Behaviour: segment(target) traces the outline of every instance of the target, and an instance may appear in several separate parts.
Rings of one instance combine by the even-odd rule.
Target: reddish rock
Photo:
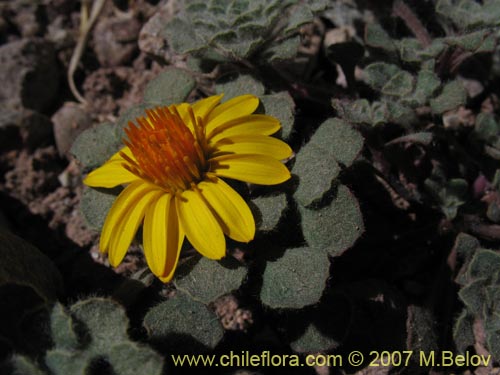
[[[58,151],[61,156],[65,156],[71,147],[74,141],[81,132],[89,128],[92,124],[91,116],[76,103],[66,102],[52,117],[52,121],[54,125],[54,135]]]

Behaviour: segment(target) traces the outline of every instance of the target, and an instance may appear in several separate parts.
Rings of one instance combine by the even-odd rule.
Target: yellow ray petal
[[[229,100],[214,108],[209,114],[206,120],[206,130],[207,134],[220,125],[233,120],[237,118],[249,115],[255,111],[259,104],[259,99],[253,95],[242,95]]]
[[[179,258],[180,250],[184,238],[184,234],[179,226],[179,221],[175,206],[172,200],[172,195],[168,194],[163,194],[157,201],[153,203],[147,208],[144,221],[143,232],[143,243],[145,256],[149,267],[153,273],[165,282],[169,281],[173,275]]]
[[[223,232],[218,222],[202,197],[199,192],[191,190],[187,190],[182,193],[180,197],[175,199],[181,225],[188,239],[197,251],[207,258],[214,259],[221,259],[225,254],[225,240]]]
[[[125,160],[119,153],[124,153],[131,158],[135,159],[131,151],[128,147],[123,147],[120,151],[116,152],[107,162],[100,167],[89,173],[83,181],[86,186],[111,188],[123,184],[129,183],[138,179],[138,177],[123,167]]]
[[[268,156],[261,155],[239,154],[235,154],[216,157],[210,160],[211,166],[209,170],[218,176],[225,177],[256,184],[267,185],[272,185],[281,183],[287,180],[291,177],[290,173],[284,164],[277,160]]]
[[[239,135],[224,138],[218,141],[214,146],[215,149],[214,156],[226,154],[256,154],[269,156],[279,160],[283,160],[289,158],[292,154],[292,149],[284,142],[278,139],[272,137],[260,135]]]
[[[126,160],[121,156],[121,153],[123,153],[133,160],[135,160],[134,156],[132,152],[129,147],[125,146],[113,155],[108,161],[108,162],[117,161],[122,161]]]
[[[275,118],[267,115],[253,114],[225,123],[213,129],[207,137],[211,143],[216,142],[222,138],[231,136],[244,134],[269,135],[273,134],[280,129],[280,122]]]
[[[198,186],[203,196],[218,216],[220,222],[224,233],[234,240],[242,242],[249,242],[254,238],[255,232],[255,224],[253,216],[247,204],[240,195],[221,179],[216,178],[214,182],[208,181],[201,182]]]
[[[191,106],[187,103],[179,103],[181,104],[176,104],[168,106],[168,107],[171,111],[176,109],[180,116],[183,122],[192,130],[194,129],[188,110],[188,108]]]
[[[115,228],[110,241],[109,248],[109,261],[112,266],[115,267],[119,265],[123,259],[144,217],[146,209],[151,203],[157,199],[162,192],[158,190],[152,190],[143,195],[129,207],[129,209],[122,219],[120,220]]]
[[[223,96],[223,94],[220,95],[217,95],[208,97],[198,101],[193,104],[192,107],[194,113],[196,117],[200,117],[204,121],[206,117],[219,103]]]
[[[83,181],[86,186],[111,188],[120,185],[130,183],[139,179],[139,177],[127,170],[123,165],[124,161],[117,159],[114,161],[110,161],[89,173]]]
[[[137,180],[127,186],[119,195],[113,204],[105,220],[102,231],[99,244],[101,252],[107,252],[112,234],[115,233],[120,220],[127,214],[131,206],[146,193],[154,189],[152,185],[145,183],[141,180]]]

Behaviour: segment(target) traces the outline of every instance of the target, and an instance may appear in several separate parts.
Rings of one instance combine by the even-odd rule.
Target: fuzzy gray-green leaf
[[[177,68],[171,68],[162,72],[149,82],[144,91],[144,102],[152,107],[157,106],[164,106],[177,103],[184,102],[188,95],[194,88],[196,83],[192,75],[185,71]]]
[[[292,170],[293,173],[299,176],[299,184],[294,196],[301,205],[308,206],[314,202],[320,200],[325,192],[331,188],[332,182],[339,174],[340,168],[332,152],[328,153],[324,149],[313,143],[308,143],[300,152],[296,157],[295,163]]]
[[[290,343],[291,348],[296,352],[303,353],[317,353],[329,350],[335,348],[339,346],[339,342],[321,332],[314,324],[310,323],[307,327],[304,333],[294,341]]]
[[[384,86],[389,82],[391,78],[402,71],[397,65],[380,62],[376,62],[369,65],[364,69],[364,77],[367,84],[374,89],[380,92]]]
[[[466,306],[468,310],[472,313],[476,315],[482,315],[483,312],[485,296],[484,287],[487,281],[486,278],[475,280],[466,286],[462,288],[459,292],[459,296]]]
[[[369,101],[365,99],[359,99],[352,101],[344,101],[337,99],[333,99],[332,104],[333,108],[337,111],[338,116],[346,121],[356,124],[372,124],[372,108]]]
[[[464,309],[456,321],[453,330],[453,336],[455,344],[459,352],[464,353],[468,348],[474,344],[475,340],[473,330],[473,324],[474,318],[468,313],[467,309]]]
[[[376,23],[371,23],[366,26],[365,33],[365,41],[368,46],[376,48],[380,48],[385,50],[389,52],[395,51],[395,46],[392,40],[385,30],[384,30],[380,24]]]
[[[475,32],[465,34],[460,36],[454,37],[449,37],[445,39],[447,44],[453,46],[458,47],[466,51],[475,52],[493,52],[496,44],[496,39],[491,30],[488,29]]]
[[[175,342],[170,342],[170,345],[177,347],[184,345],[190,345],[181,341],[180,337],[186,335],[193,338],[206,347],[213,349],[219,343],[223,336],[224,331],[216,315],[203,304],[192,299],[188,295],[179,292],[176,296],[156,306],[149,310],[144,319],[144,325],[153,340],[157,338],[163,341],[169,342],[169,337],[177,338]]]
[[[401,103],[406,104],[414,108],[416,107],[425,105],[439,87],[440,87],[441,83],[438,77],[433,71],[423,69],[418,73],[417,80],[415,90],[411,96],[401,98]]]
[[[277,225],[282,217],[284,212],[287,207],[287,202],[285,194],[278,194],[280,195],[264,196],[251,200],[250,206],[251,210],[255,204],[256,209],[252,210],[255,218],[257,228],[262,231],[270,231],[276,228]]]
[[[329,267],[330,263],[325,252],[308,247],[288,249],[282,257],[274,261],[267,262],[263,277],[263,282],[260,295],[263,303],[273,308],[293,308],[297,309],[318,302],[325,287],[326,280],[329,274]]]
[[[124,308],[113,300],[102,298],[92,298],[72,304],[69,315],[60,304],[55,306],[51,317],[51,329],[55,346],[46,353],[45,363],[50,370],[51,374],[62,375],[72,374],[77,375],[83,375],[87,374],[94,361],[104,357],[111,367],[113,372],[118,375],[125,375],[137,373],[139,365],[141,370],[153,375],[160,375],[162,371],[163,361],[160,355],[146,346],[130,341],[127,334],[128,326],[128,320]],[[87,339],[77,342],[80,337],[74,330],[74,326],[78,326],[84,332]]]
[[[199,37],[192,25],[187,20],[177,17],[171,20],[166,26],[164,32],[165,37],[168,42],[176,52],[182,54],[199,51],[206,46],[206,41]]]
[[[351,165],[354,160],[361,150],[363,143],[363,139],[359,133],[344,121],[337,119],[329,119],[322,123],[310,140],[300,151],[297,155],[295,164],[291,172],[299,176],[299,185],[295,193],[295,197],[301,205],[306,206],[321,198],[324,193],[330,189],[332,181],[336,178],[340,170],[339,163],[347,167]]]
[[[115,344],[108,349],[107,355],[113,366],[113,369],[116,374],[123,375],[134,375],[138,374],[159,375],[163,373],[162,370],[163,364],[161,358],[161,356],[149,348],[142,346],[130,341]]]
[[[46,375],[46,373],[39,368],[31,359],[23,355],[19,354],[15,354],[11,357],[10,362],[13,367],[13,371],[12,375]]]
[[[53,349],[48,351],[45,358],[45,363],[53,375],[65,375],[69,374],[80,375],[86,375],[89,371],[91,363],[90,359],[84,354],[77,352],[55,349]]]
[[[405,71],[400,71],[390,78],[386,84],[382,87],[381,92],[386,95],[398,97],[403,97],[408,95],[412,92],[414,84],[414,79],[412,75]]]
[[[323,249],[332,256],[337,256],[354,244],[364,230],[363,218],[357,201],[350,191],[344,185],[339,185],[334,193],[332,202],[327,206],[317,210],[310,209],[299,206],[302,219],[302,226],[304,237],[310,246],[317,249]]]
[[[285,34],[288,34],[297,30],[297,29],[305,24],[312,22],[313,18],[313,14],[309,8],[305,5],[301,4],[291,10],[291,14],[288,20],[288,23],[284,31]]]
[[[176,273],[175,284],[178,289],[188,294],[194,299],[206,304],[208,304],[221,296],[239,288],[247,273],[247,269],[233,259],[229,259],[218,262],[202,256],[196,263],[196,259],[179,266]]]
[[[281,138],[286,140],[290,135],[292,131],[294,122],[294,109],[295,105],[291,96],[286,92],[281,92],[274,94],[261,96],[260,100],[266,114],[275,117],[280,121],[281,126],[280,135],[281,133]]]
[[[262,54],[261,58],[272,63],[289,60],[293,58],[297,55],[298,49],[300,45],[300,36],[293,36],[277,43],[275,43],[265,50]]]
[[[117,133],[115,125],[110,123],[104,123],[92,127],[82,132],[75,141],[72,146],[70,151],[83,166],[89,169],[93,169],[100,166],[122,147],[122,143],[121,136]]]
[[[445,112],[456,108],[461,105],[464,105],[467,97],[467,94],[465,89],[460,81],[455,80],[448,83],[444,86],[442,91],[440,95],[430,101],[430,105],[433,112],[437,114],[441,114]]]
[[[146,116],[145,110],[152,107],[144,103],[141,103],[130,107],[122,113],[116,122],[114,129],[116,136],[120,141],[119,148],[124,147],[123,140],[126,136],[124,129],[129,126],[129,122],[137,123],[137,118]]]
[[[226,101],[234,97],[245,94],[252,94],[256,96],[262,96],[265,92],[265,88],[263,84],[259,81],[250,75],[246,74],[240,74],[235,78],[230,80],[224,79],[223,81],[216,84],[215,89],[217,94],[224,94],[223,101]]]
[[[57,303],[53,307],[51,315],[51,325],[52,339],[56,347],[68,350],[72,350],[77,349],[78,345],[78,337],[76,333],[73,328],[72,319],[61,304]]]
[[[490,144],[494,144],[500,136],[500,124],[496,120],[495,115],[490,113],[480,113],[476,119],[475,127],[475,131],[479,138],[485,141]]]
[[[95,353],[104,352],[109,348],[111,342],[115,342],[128,341],[127,331],[128,329],[128,319],[124,309],[116,302],[109,299],[99,298],[94,298],[86,300],[80,301],[72,305],[70,309],[72,315],[82,322],[90,333],[92,338],[92,348]]]
[[[494,251],[485,249],[479,249],[475,254],[470,263],[468,270],[468,275],[471,279],[488,277],[492,277],[496,271],[500,270],[500,254]]]
[[[90,228],[98,231],[102,229],[107,215],[121,189],[119,188],[107,189],[85,188],[80,202],[80,209],[87,224]]]

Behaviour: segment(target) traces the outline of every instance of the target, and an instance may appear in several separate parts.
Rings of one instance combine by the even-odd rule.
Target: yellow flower
[[[211,259],[219,259],[225,256],[226,251],[224,234],[236,241],[249,242],[254,238],[255,224],[251,211],[243,198],[219,177],[224,177],[257,184],[270,185],[282,183],[290,178],[290,173],[281,161],[291,156],[292,151],[286,143],[269,136],[279,130],[280,122],[272,116],[253,114],[259,103],[258,98],[252,95],[239,96],[220,105],[221,95],[206,98],[191,105],[186,103],[147,110],[146,117],[137,118],[137,124],[130,122],[125,130],[128,139],[124,140],[125,146],[103,165],[89,174],[84,181],[87,186],[108,188],[128,184],[115,201],[106,218],[100,238],[100,250],[108,253],[110,264],[116,267],[123,259],[139,227],[143,222],[143,248],[148,265],[152,272],[164,282],[171,280],[175,271],[184,237],[204,256]]]

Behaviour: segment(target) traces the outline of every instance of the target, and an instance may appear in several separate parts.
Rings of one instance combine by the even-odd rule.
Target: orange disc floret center
[[[148,180],[169,192],[174,193],[188,189],[203,179],[207,166],[204,150],[206,146],[204,128],[201,123],[200,119],[196,119],[190,107],[188,111],[193,126],[192,130],[186,125],[175,106],[158,108],[146,111],[147,116],[138,118],[137,125],[131,122],[125,130],[127,137],[123,142],[130,148],[135,160],[129,157],[124,153],[120,154],[126,161],[125,168],[142,178]]]

